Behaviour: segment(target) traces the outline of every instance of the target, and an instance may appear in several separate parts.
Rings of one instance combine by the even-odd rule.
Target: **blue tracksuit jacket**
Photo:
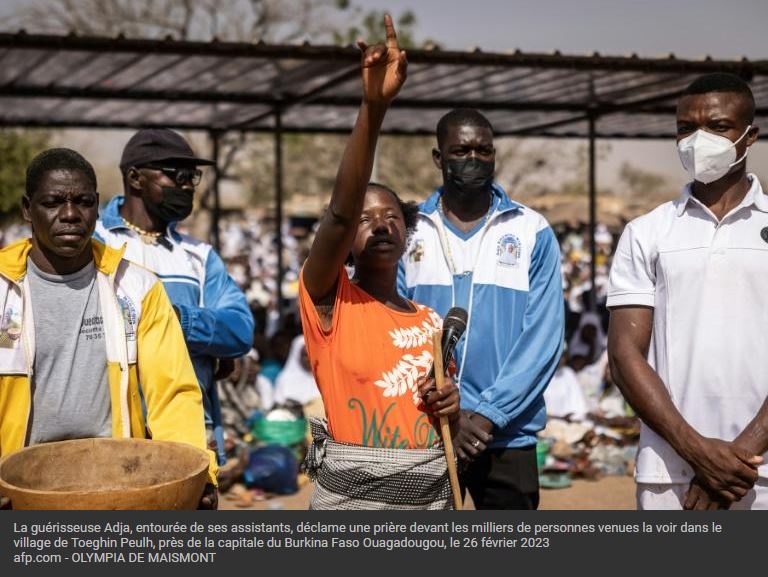
[[[477,261],[472,271],[451,271],[441,238],[451,226],[443,221],[438,209],[442,188],[435,191],[420,207],[418,224],[400,264],[398,286],[400,293],[415,301],[428,305],[444,316],[451,307],[459,306],[469,311],[468,326],[455,351],[462,408],[478,412],[497,426],[491,446],[497,448],[515,448],[531,446],[536,443],[536,433],[546,425],[546,414],[543,393],[555,371],[560,357],[564,335],[564,319],[559,247],[556,237],[544,218],[532,209],[510,200],[502,188],[494,183],[492,210],[487,222],[466,234],[455,231],[466,243],[481,234]]]
[[[102,212],[93,236],[110,246],[117,247],[127,243],[125,259],[148,268],[160,278],[172,303],[179,311],[180,322],[196,375],[203,392],[206,423],[220,430],[221,420],[218,394],[214,380],[216,358],[235,358],[246,354],[253,344],[254,321],[244,294],[228,274],[221,258],[210,245],[177,232],[173,222],[168,228],[172,251],[160,245],[147,245],[136,234],[126,226],[119,213],[125,197],[119,196],[112,199]]]

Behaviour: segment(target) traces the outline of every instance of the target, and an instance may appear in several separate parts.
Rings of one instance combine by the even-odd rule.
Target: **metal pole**
[[[589,124],[589,225],[590,263],[590,274],[591,286],[589,298],[589,308],[592,312],[596,310],[596,287],[595,283],[596,275],[596,244],[595,240],[596,222],[596,207],[597,203],[596,190],[596,178],[595,123],[596,119],[594,114],[590,114],[588,122]]]
[[[596,249],[595,236],[597,220],[596,213],[597,198],[596,183],[596,122],[597,116],[596,109],[598,104],[596,98],[594,83],[594,76],[590,72],[589,79],[589,92],[590,110],[588,117],[589,159],[589,234],[590,256],[590,287],[588,307],[590,311],[595,311],[597,302],[596,285]]]
[[[220,202],[220,169],[219,165],[220,147],[220,133],[216,131],[211,131],[210,136],[212,143],[212,159],[215,163],[213,167],[213,181],[212,185],[213,197],[213,206],[210,233],[216,251],[220,253],[220,215],[221,211]]]
[[[277,243],[276,241],[277,259],[277,280],[276,284],[277,292],[277,308],[280,324],[282,327],[283,315],[283,302],[282,282],[284,275],[283,250],[282,228],[283,214],[283,165],[282,142],[283,138],[282,125],[282,111],[280,107],[275,108],[274,156],[275,168],[275,193],[276,207],[275,212]]]

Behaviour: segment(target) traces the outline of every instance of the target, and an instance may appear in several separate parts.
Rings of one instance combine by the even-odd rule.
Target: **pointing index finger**
[[[392,18],[389,14],[384,14],[384,22],[386,34],[386,44],[388,48],[393,49],[398,49],[397,37]]]

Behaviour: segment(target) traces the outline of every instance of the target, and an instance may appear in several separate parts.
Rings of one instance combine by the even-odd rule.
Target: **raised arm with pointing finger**
[[[387,38],[386,45],[368,46],[364,41],[357,41],[362,52],[361,59],[363,87],[363,98],[356,122],[344,153],[329,206],[321,222],[304,268],[304,280],[308,292],[316,304],[332,304],[340,268],[350,253],[362,211],[365,192],[371,175],[375,150],[380,128],[389,105],[398,93],[406,78],[407,63],[405,52],[399,49],[391,18],[387,15],[385,21]]]
[[[322,219],[300,277],[299,290],[301,318],[309,362],[323,399],[328,423],[313,423],[313,448],[307,459],[307,470],[318,481],[311,509],[442,509],[450,507],[447,467],[434,417],[456,418],[459,410],[458,390],[451,381],[438,392],[427,377],[432,365],[432,334],[443,324],[439,316],[428,307],[418,305],[399,295],[396,285],[398,263],[415,219],[415,206],[402,202],[394,191],[381,184],[369,183],[377,139],[387,109],[406,79],[406,56],[399,48],[390,16],[385,16],[386,44],[369,46],[361,41],[362,104],[339,168],[329,207]],[[355,273],[350,279],[344,266],[351,255]]]

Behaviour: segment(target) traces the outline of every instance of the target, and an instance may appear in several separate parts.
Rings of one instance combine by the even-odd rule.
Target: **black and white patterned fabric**
[[[316,485],[310,504],[310,510],[441,510],[452,509],[451,491],[445,456],[442,447],[426,449],[397,449],[373,448],[336,442],[331,437],[324,419],[312,418],[310,422],[313,440],[304,462],[304,469]]]

